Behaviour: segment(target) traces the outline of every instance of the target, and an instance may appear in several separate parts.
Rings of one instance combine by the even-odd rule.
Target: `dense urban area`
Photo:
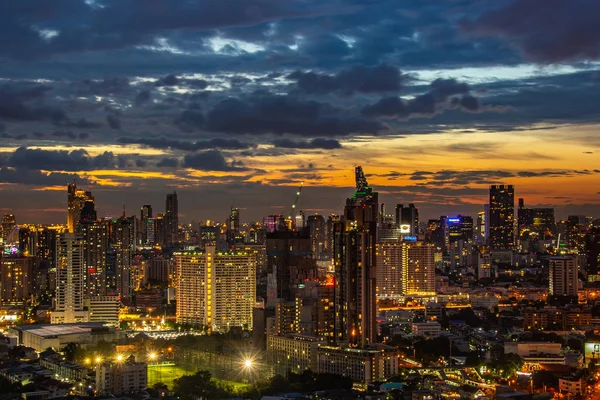
[[[501,399],[600,398],[600,369],[595,365],[600,354],[600,218],[575,215],[556,220],[553,208],[528,208],[522,198],[515,204],[515,188],[510,185],[491,185],[488,202],[476,216],[450,215],[422,222],[417,204],[380,205],[377,192],[369,185],[361,167],[356,167],[356,188],[339,215],[306,215],[300,210],[302,185],[287,214],[265,216],[262,222],[242,223],[240,210],[233,207],[227,220],[179,222],[177,193],[167,194],[164,213],[155,213],[151,205],[143,205],[139,215],[98,218],[92,193],[69,183],[67,225],[18,224],[18,215],[3,215],[0,269],[1,301],[0,398],[46,399],[60,397],[223,399],[234,398],[261,399]]]

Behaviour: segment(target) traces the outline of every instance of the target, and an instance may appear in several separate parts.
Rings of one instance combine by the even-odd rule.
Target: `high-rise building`
[[[446,218],[446,222],[448,237],[448,241],[450,245],[463,240],[464,243],[472,243],[474,234],[473,223],[472,217],[468,216],[463,216],[459,215],[455,217],[450,217]]]
[[[165,218],[165,214],[159,213],[154,220],[154,235],[155,233],[154,244],[161,246],[165,246],[167,239],[166,225]]]
[[[321,215],[312,215],[308,217],[307,222],[311,243],[311,251],[314,258],[318,260],[325,259],[327,258],[326,247],[326,225],[325,218]]]
[[[378,193],[369,186],[361,166],[355,168],[356,190],[354,195],[346,200],[343,220],[334,224],[334,231],[335,305],[335,335],[334,339],[336,343],[348,342],[354,346],[365,346],[376,341],[376,260],[377,226],[379,215]]]
[[[150,246],[154,245],[154,221],[151,219],[153,218],[152,209],[151,205],[147,204],[142,206],[140,212],[141,234],[141,244],[146,246]]]
[[[129,301],[132,295],[132,282],[131,269],[133,256],[135,248],[135,228],[134,230],[135,217],[128,218],[123,215],[120,219],[113,221],[113,235],[112,246],[115,252],[116,260],[115,266],[116,290],[122,300]]]
[[[91,194],[91,192],[87,192],[81,189],[78,189],[76,183],[74,182],[68,185],[68,198],[67,221],[67,228],[70,233],[77,233],[82,217],[87,220],[95,220],[96,218],[94,206],[94,199]]]
[[[424,296],[435,295],[435,246],[433,245],[421,242],[405,242],[405,252],[403,258],[403,274],[405,278],[404,291],[404,295],[419,295]]]
[[[51,316],[51,323],[66,323],[87,322],[89,318],[88,312],[84,310],[83,302],[85,293],[84,289],[85,277],[85,263],[83,255],[84,246],[83,239],[77,236],[73,233],[65,233],[60,236],[57,245],[57,259],[55,309]]]
[[[536,245],[539,240],[547,240],[552,238],[556,231],[555,217],[553,208],[525,208],[524,199],[520,198],[518,204],[518,237],[521,244],[528,241],[530,250],[538,251]]]
[[[306,229],[300,231],[278,231],[271,233],[267,233],[266,244],[267,302],[267,307],[274,308],[279,300],[286,301],[293,301],[293,286],[300,282],[295,282],[292,273],[292,269],[316,269],[316,261],[312,258],[311,241],[308,230]]]
[[[254,254],[237,251],[224,253],[217,253],[214,245],[208,245],[203,253],[189,252],[179,252],[174,254],[177,271],[178,286],[177,293],[177,322],[208,327],[211,331],[226,332],[233,327],[241,327],[252,330],[253,309],[256,302],[255,289],[256,260]]]
[[[591,227],[588,231],[585,236],[585,243],[586,269],[586,273],[589,275],[598,275],[600,271],[600,227]]]
[[[15,254],[16,255],[5,255],[0,257],[0,300],[4,303],[20,303],[25,301],[34,293],[35,281],[35,274],[37,259],[34,257]]]
[[[2,236],[3,242],[9,244],[14,244],[9,242],[9,236],[12,232],[16,225],[16,219],[13,213],[8,213],[3,215],[2,220],[1,226],[2,230]],[[15,238],[18,240],[18,237]]]
[[[403,204],[397,204],[395,210],[395,214],[396,226],[399,228],[402,235],[415,236],[419,234],[418,229],[419,225],[419,221],[418,210],[412,203],[405,207]]]
[[[231,211],[227,223],[226,236],[226,240],[228,248],[233,248],[236,244],[236,239],[240,233],[240,213],[238,208],[231,208]]]
[[[511,249],[514,245],[514,225],[515,221],[514,214],[514,187],[511,185],[493,185],[490,187],[489,200],[489,244],[492,249]]]
[[[554,257],[550,258],[549,279],[549,294],[556,296],[572,296],[577,297],[578,293],[578,257],[574,255],[572,256],[568,256]]]
[[[486,224],[487,225],[486,217],[486,213],[487,212],[483,211],[478,213],[477,218],[476,225],[474,233],[474,243],[478,245],[485,245],[487,238],[486,234],[487,232]]]
[[[263,224],[265,228],[267,233],[271,233],[276,231],[279,230],[280,226],[284,225],[283,221],[284,219],[283,215],[269,215],[263,218]]]
[[[174,193],[167,194],[166,201],[165,215],[164,219],[165,223],[165,227],[166,245],[172,245],[178,242],[179,219],[178,208],[178,203],[177,192],[172,192]]]
[[[87,296],[101,296],[106,294],[106,256],[109,246],[109,225],[106,220],[98,220],[90,221],[86,220],[81,222],[79,229],[82,238],[84,242],[84,256],[86,276],[85,286]]]
[[[377,243],[377,266],[376,273],[377,297],[381,299],[398,299],[403,295],[404,291],[403,285],[405,284],[406,278],[403,274],[403,255],[405,246],[404,242],[391,240]]]

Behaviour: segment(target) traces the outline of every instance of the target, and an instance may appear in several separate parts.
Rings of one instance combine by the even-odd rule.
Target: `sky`
[[[298,206],[307,214],[341,213],[345,198],[353,193],[355,165],[360,165],[385,204],[416,203],[423,220],[441,215],[476,214],[487,201],[489,184],[512,184],[528,206],[553,206],[561,219],[573,213],[600,217],[600,24],[600,3],[596,0],[103,0],[24,0],[0,2],[0,212],[14,212],[19,223],[54,223],[66,220],[66,185],[73,181],[94,193],[99,216],[137,213],[143,204],[152,204],[155,213],[164,211],[166,192],[177,191],[181,220],[225,220],[230,207],[239,207],[243,221],[259,220],[264,215],[290,212],[299,184],[305,183]]]

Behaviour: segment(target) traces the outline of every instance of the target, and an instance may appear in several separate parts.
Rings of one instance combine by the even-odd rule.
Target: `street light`
[[[244,367],[247,368],[252,368],[253,364],[252,360],[248,359],[247,358],[244,362]]]
[[[98,355],[95,359],[95,361],[98,365],[99,364],[102,362],[102,358],[99,356]]]

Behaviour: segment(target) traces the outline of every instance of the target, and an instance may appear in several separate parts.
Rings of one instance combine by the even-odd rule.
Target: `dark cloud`
[[[156,83],[156,86],[160,87],[163,86],[174,86],[178,84],[179,83],[179,79],[174,74],[170,74],[160,78]]]
[[[15,89],[9,86],[0,87],[0,119],[19,121],[49,121],[59,123],[68,121],[67,117],[65,112],[59,108],[46,105],[42,102],[45,93],[53,89],[47,86],[37,86],[20,90]]]
[[[186,155],[183,161],[183,167],[188,168],[205,171],[243,171],[248,170],[240,162],[234,161],[228,162],[225,158],[222,153],[216,150],[211,150],[207,151]]]
[[[313,72],[305,72],[297,71],[289,75],[288,79],[295,80],[298,88],[303,91],[312,94],[323,94],[335,92],[345,95],[350,95],[356,93],[370,93],[395,92],[400,90],[406,78],[397,67],[382,64],[374,67],[364,66],[354,66],[350,68],[342,70],[335,75],[321,74]]]
[[[148,165],[147,161],[146,161],[142,159],[136,159],[135,161],[135,165],[138,167],[142,168],[147,166]]]
[[[159,160],[159,161],[156,165],[157,167],[162,168],[175,168],[179,167],[179,160],[175,158],[166,157]]]
[[[106,120],[109,127],[114,130],[120,130],[121,128],[121,121],[119,117],[113,114],[109,114],[106,116]]]
[[[248,149],[255,146],[250,144],[242,142],[236,139],[216,138],[192,142],[169,139],[163,137],[155,138],[145,138],[121,137],[117,139],[117,143],[128,144],[139,144],[158,149],[174,149],[188,151],[192,151],[212,149],[237,150]]]
[[[469,94],[470,90],[469,86],[465,83],[458,82],[456,79],[444,79],[438,78],[431,83],[428,92],[423,94],[418,95],[411,99],[406,101],[396,96],[382,98],[374,104],[365,106],[362,110],[362,115],[370,117],[381,116],[396,117],[402,119],[407,119],[420,116],[432,116],[450,108],[460,107],[469,111],[477,111],[480,107],[479,102],[476,98]],[[452,101],[448,101],[451,97]]]
[[[81,184],[92,184],[86,177],[82,177],[75,174],[62,173],[54,172],[46,173],[36,170],[22,169],[18,168],[2,167],[0,170],[0,182],[4,183],[17,184],[40,186],[49,186],[66,185],[75,179]]]
[[[598,59],[600,52],[600,34],[597,17],[600,12],[600,3],[594,0],[547,0],[542,3],[534,0],[515,0],[504,7],[488,10],[475,19],[463,19],[460,23],[461,28],[466,32],[477,37],[498,36],[517,46],[528,59],[544,63],[557,63],[572,60]]]
[[[141,106],[147,103],[151,100],[152,96],[150,90],[143,90],[137,94],[134,101],[135,106]]]
[[[67,171],[76,171],[89,170],[95,168],[113,168],[116,164],[116,158],[112,152],[106,152],[94,157],[89,155],[85,150],[79,149],[70,151],[60,150],[33,149],[25,147],[20,147],[12,153],[4,153],[5,165],[11,167],[21,170]]]
[[[101,123],[97,123],[95,122],[89,121],[85,118],[81,118],[76,121],[68,121],[68,120],[61,124],[62,125],[69,127],[84,129],[93,129],[101,127],[102,125]]]
[[[126,93],[130,90],[130,83],[128,78],[124,77],[113,77],[100,80],[95,80],[87,79],[81,82],[79,85],[78,91],[82,94],[93,94],[99,96],[108,96],[117,94]]]
[[[341,144],[338,140],[334,139],[329,139],[318,138],[308,141],[300,141],[288,139],[278,139],[273,141],[272,143],[275,147],[282,148],[305,149],[323,149],[330,150],[342,148]]]
[[[304,100],[290,95],[286,96],[280,96],[263,93],[256,93],[247,97],[241,98],[230,98],[217,103],[207,114],[206,129],[210,131],[243,134],[263,134],[267,133],[280,134],[285,133],[310,136],[342,136],[354,133],[376,133],[383,128],[378,122],[351,115],[342,115],[341,110],[329,104],[311,100]]]

